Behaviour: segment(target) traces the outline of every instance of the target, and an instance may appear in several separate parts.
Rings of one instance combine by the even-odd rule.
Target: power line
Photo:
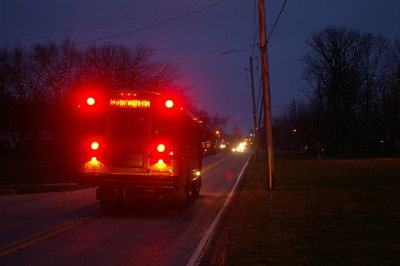
[[[112,24],[123,21],[131,20],[137,18],[146,16],[166,11],[172,9],[180,7],[200,1],[201,0],[194,0],[194,1],[164,9],[140,15],[127,18],[113,21],[107,22],[91,25],[73,28],[60,30],[51,31],[34,33],[26,34],[21,34],[4,36],[0,36],[0,38],[20,37],[29,36],[41,35],[48,34],[78,30],[85,29],[95,27],[111,24]]]
[[[253,40],[253,44],[257,42],[258,33],[257,35],[259,24],[257,22],[257,1],[259,0],[255,0],[255,5],[253,18],[254,22],[254,26],[252,27],[254,27]],[[252,57],[254,57],[254,48],[252,52]]]
[[[245,67],[245,74],[248,87],[248,88],[251,94],[251,86],[247,75],[246,71],[248,71]]]
[[[260,98],[262,102],[262,97],[261,93],[262,89],[261,91],[262,83],[262,81],[259,77],[259,89],[257,102],[257,106],[256,110],[258,110],[259,105],[260,101]]]
[[[105,37],[87,41],[75,43],[67,46],[75,46],[94,42],[100,41],[117,37],[137,32],[151,28],[180,19],[189,16],[207,9],[227,1],[228,0],[223,0],[213,4],[197,10],[186,14],[181,16],[180,16],[158,23],[145,27],[130,31]],[[59,46],[55,48],[61,48],[66,47],[66,46]],[[34,50],[29,50],[27,51],[21,51],[24,52],[30,52]]]
[[[140,71],[149,70],[177,65],[193,62],[210,58],[218,56],[226,55],[230,53],[239,53],[248,51],[253,48],[254,45],[250,45],[225,52],[219,53],[212,55],[202,57],[179,62],[160,65],[152,67],[137,69],[127,70],[123,71],[115,72],[104,73],[91,75],[92,76],[103,76],[117,74],[121,74]],[[12,83],[13,84],[34,82],[32,81],[17,81],[13,82],[0,82],[0,84],[8,84]]]
[[[272,29],[270,34],[267,39],[267,44],[274,30],[275,26],[276,26],[281,14],[282,14],[284,8],[286,4],[287,0],[285,0],[285,1],[279,14]]]
[[[281,108],[283,107],[277,104],[271,99],[272,103],[273,103],[280,108]]]

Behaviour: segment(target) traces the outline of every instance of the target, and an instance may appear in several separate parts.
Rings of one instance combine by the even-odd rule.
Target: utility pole
[[[253,106],[253,116],[255,131],[255,136],[256,148],[255,146],[256,152],[257,162],[260,162],[259,149],[259,139],[258,135],[257,116],[255,102],[254,86],[253,75],[252,57],[250,57],[250,63],[251,81],[252,92]]]
[[[260,31],[261,51],[262,73],[263,90],[264,102],[264,114],[266,142],[267,164],[268,190],[275,190],[275,178],[274,169],[273,148],[272,139],[271,116],[271,105],[270,96],[269,75],[268,64],[267,41],[266,34],[265,15],[264,0],[258,0],[259,15]]]

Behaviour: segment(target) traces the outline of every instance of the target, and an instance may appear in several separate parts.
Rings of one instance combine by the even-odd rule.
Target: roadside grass
[[[250,166],[246,174],[242,190],[225,216],[219,234],[219,241],[223,243],[223,251],[217,264],[234,265],[400,265],[400,159],[324,159],[320,160],[291,155],[275,154],[275,169],[276,191],[267,191],[265,154],[261,154],[261,162],[257,163],[254,153],[250,160]]]

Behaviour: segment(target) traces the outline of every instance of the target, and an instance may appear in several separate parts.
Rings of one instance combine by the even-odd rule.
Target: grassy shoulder
[[[224,217],[213,245],[206,253],[204,261],[209,265],[388,265],[400,265],[400,192],[400,159],[326,159],[318,160],[305,157],[292,157],[288,158],[281,154],[275,155],[275,169],[276,191],[267,191],[265,154],[261,154],[261,162],[256,162],[255,155],[252,155],[241,191]]]

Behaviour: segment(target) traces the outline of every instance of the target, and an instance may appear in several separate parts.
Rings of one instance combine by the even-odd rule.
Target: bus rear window
[[[151,121],[151,137],[154,138],[172,138],[174,135],[174,121],[173,117],[161,116],[152,116]]]
[[[144,117],[138,116],[115,116],[113,119],[113,138],[117,138],[138,139],[145,138],[145,121]]]
[[[86,115],[84,118],[84,134],[90,136],[105,136],[107,132],[107,116],[104,114],[92,114],[90,115]]]

